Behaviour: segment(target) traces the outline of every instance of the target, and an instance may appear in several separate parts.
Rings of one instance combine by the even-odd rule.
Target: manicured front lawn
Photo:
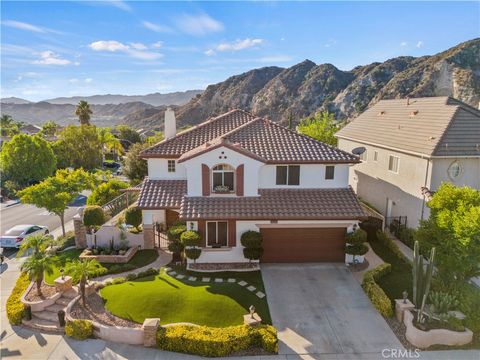
[[[159,318],[162,324],[181,322],[189,322],[201,325],[220,327],[243,324],[243,315],[247,313],[250,305],[254,305],[258,313],[266,323],[271,323],[271,321],[266,298],[260,299],[254,293],[259,290],[263,292],[263,283],[260,272],[238,273],[225,273],[203,274],[195,273],[197,281],[188,281],[189,274],[183,280],[178,280],[165,273],[162,268],[161,274],[157,276],[151,276],[117,285],[110,285],[101,290],[101,295],[106,301],[105,306],[112,313],[120,317],[141,323],[147,318]],[[244,280],[258,289],[252,293],[237,283],[227,283],[227,278],[234,278],[238,281]],[[201,277],[210,277],[211,281],[207,284],[201,281]],[[212,280],[220,277],[226,280],[221,283],[217,283]]]
[[[139,250],[127,264],[100,263],[98,275],[99,276],[111,273],[118,273],[131,270],[145,266],[155,261],[158,256],[157,250],[150,249],[146,250]],[[65,268],[67,263],[79,258],[82,250],[76,249],[72,249],[57,254],[58,263],[56,266],[52,275],[45,274],[45,282],[52,285],[54,284],[54,280],[61,275],[60,269]]]
[[[408,292],[409,299],[412,299],[412,269],[411,265],[400,259],[387,247],[378,240],[374,241],[370,241],[370,244],[375,253],[386,262],[391,264],[391,272],[382,277],[376,281],[380,287],[384,290],[385,294],[389,297],[393,305],[395,299],[403,299],[403,290]]]

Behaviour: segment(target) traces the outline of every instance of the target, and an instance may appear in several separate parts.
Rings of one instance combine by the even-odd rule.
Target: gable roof
[[[354,163],[359,161],[357,156],[333,147],[289,129],[269,120],[262,118],[255,118],[250,114],[239,110],[235,110],[203,123],[191,131],[180,134],[173,138],[162,142],[140,153],[142,157],[173,157],[180,158],[180,162],[184,161],[221,146],[226,146],[245,155],[266,163]],[[242,120],[233,121],[240,115]],[[220,125],[223,123],[229,123],[229,125]],[[213,138],[213,134],[219,134]]]
[[[336,134],[337,137],[412,153],[430,156],[480,156],[480,112],[472,107],[457,100],[449,97],[410,98],[407,104],[407,99],[382,100],[361,114]]]

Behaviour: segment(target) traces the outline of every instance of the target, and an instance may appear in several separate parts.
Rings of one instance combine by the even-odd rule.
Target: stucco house
[[[429,218],[429,209],[426,205],[425,197],[436,190],[443,182],[450,182],[458,186],[469,186],[480,190],[480,111],[451,97],[429,97],[424,98],[381,100],[356,118],[336,134],[340,149],[349,152],[356,148],[366,148],[361,157],[361,162],[350,168],[349,183],[360,198],[373,205],[387,218],[387,222],[398,216],[406,217],[408,227],[417,228],[419,220]]]
[[[145,247],[152,247],[155,224],[170,225],[180,220],[185,221],[188,229],[198,230],[202,237],[202,253],[197,262],[212,263],[245,262],[240,239],[244,231],[253,230],[262,232],[264,252],[261,262],[272,262],[344,261],[345,236],[347,229],[352,227],[365,217],[363,210],[348,182],[349,167],[359,161],[358,157],[348,152],[337,149],[295,132],[264,118],[256,117],[247,112],[236,109],[208,120],[177,135],[174,112],[168,109],[165,115],[165,140],[143,151],[140,156],[148,160],[148,176],[142,183],[138,204],[143,212]]]

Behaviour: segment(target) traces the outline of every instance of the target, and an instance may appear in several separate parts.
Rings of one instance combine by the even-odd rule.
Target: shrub
[[[116,179],[112,179],[107,182],[101,184],[93,190],[87,200],[87,205],[103,205],[109,202],[122,194],[120,190],[128,188],[129,184],[125,182]]]
[[[180,236],[180,239],[184,246],[191,247],[195,247],[200,245],[201,237],[199,233],[199,232],[192,230],[189,230],[182,232]]]
[[[84,211],[83,216],[83,222],[85,226],[91,229],[102,225],[105,223],[105,215],[104,211],[100,206],[96,205],[91,205],[93,206],[87,206]]]
[[[259,260],[263,254],[263,248],[247,247],[243,249],[243,251],[244,257],[250,260]]]
[[[84,340],[93,337],[93,325],[91,321],[87,320],[75,320],[71,321],[68,321],[65,327],[65,331],[66,335],[73,338],[77,340]]]
[[[385,317],[389,317],[393,316],[393,312],[392,305],[391,301],[382,289],[375,281],[379,279],[383,276],[387,274],[391,271],[391,264],[385,263],[374,268],[366,272],[363,279],[362,283],[362,287],[371,301],[375,308]]]
[[[367,234],[365,230],[359,228],[355,231],[346,235],[346,242],[353,245],[362,244],[367,241]]]
[[[194,264],[199,257],[200,257],[202,249],[196,247],[194,248],[189,248],[185,249],[185,253],[186,257],[192,260],[194,260]]]
[[[362,243],[358,244],[347,244],[346,249],[345,247],[345,252],[350,255],[356,255],[354,256],[361,255],[359,256],[364,255],[368,252],[369,249],[368,246]]]
[[[121,284],[127,281],[125,277],[117,277],[119,278],[115,278],[112,280],[112,284]]]
[[[159,274],[159,270],[154,268],[150,268],[146,270],[138,273],[137,276],[137,278],[140,278],[154,275],[154,276]]]
[[[450,310],[454,310],[458,307],[459,303],[454,295],[442,292],[438,292],[432,291],[429,295],[429,301],[432,307],[433,312],[437,314],[446,314]]]
[[[248,349],[253,346],[262,346],[266,351],[273,352],[277,352],[278,350],[276,331],[272,326],[266,326],[252,327],[244,325],[221,328],[215,328],[203,326],[199,327],[188,325],[180,325],[160,328],[157,333],[157,346],[163,350],[179,352],[198,355],[202,356],[215,357],[227,356],[235,352]]]
[[[262,243],[262,234],[256,231],[245,231],[241,236],[241,245],[247,248],[257,248],[261,247]]]
[[[179,241],[170,241],[168,245],[168,250],[173,253],[175,254],[179,254],[182,252],[184,248],[183,244]]]
[[[393,254],[401,260],[409,264],[411,264],[411,263],[401,251],[398,246],[398,245],[394,243],[392,239],[391,239],[383,232],[379,230],[376,234],[377,236],[378,241],[380,242],[392,251]]]
[[[59,236],[56,240],[57,245],[59,246],[59,250],[63,250],[68,247],[73,246],[75,246],[75,236],[74,231],[69,231],[64,235]]]
[[[22,273],[17,280],[15,286],[10,295],[7,301],[6,305],[7,317],[9,321],[12,325],[20,325],[25,312],[25,308],[23,303],[21,301],[21,297],[26,290],[30,284],[29,276],[25,273]]]
[[[167,234],[169,241],[180,241],[181,234],[186,231],[187,231],[187,228],[185,223],[179,223],[177,224],[172,226],[168,229]]]
[[[407,228],[403,227],[399,229],[399,239],[405,244],[412,249],[413,249],[415,240],[414,239],[414,238],[416,231],[415,229]]]
[[[131,281],[136,279],[137,278],[137,274],[133,273],[129,273],[131,274],[127,274],[126,279],[127,281]]]
[[[125,220],[127,224],[132,226],[139,230],[139,227],[142,223],[142,213],[141,209],[136,206],[131,206],[125,210]]]

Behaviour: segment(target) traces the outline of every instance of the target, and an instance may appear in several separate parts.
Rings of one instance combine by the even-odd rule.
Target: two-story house
[[[380,101],[360,115],[336,134],[339,141],[339,148],[349,152],[356,148],[361,151],[361,162],[351,168],[349,181],[358,196],[381,211],[388,220],[400,216],[407,216],[407,227],[417,228],[420,219],[428,219],[429,209],[426,205],[426,189],[433,193],[443,182],[449,182],[459,186],[469,186],[480,190],[480,111],[450,97],[430,97],[424,98],[385,100]]]
[[[358,157],[295,132],[266,119],[256,117],[242,110],[233,110],[177,134],[173,110],[167,110],[165,117],[165,140],[145,150],[140,155],[148,161],[148,176],[142,184],[138,204],[143,211],[145,247],[153,247],[153,235],[152,226],[157,223],[169,225],[180,220],[186,222],[188,229],[198,230],[202,238],[202,255],[196,262],[219,263],[249,261],[244,258],[240,238],[243,233],[249,230],[259,231],[263,236],[264,262],[344,261],[345,235],[348,227],[352,227],[364,218],[364,212],[348,182],[349,167],[359,161]]]

